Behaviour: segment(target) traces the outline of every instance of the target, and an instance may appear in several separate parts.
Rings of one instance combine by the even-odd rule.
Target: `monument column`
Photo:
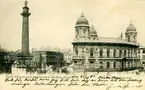
[[[25,1],[25,6],[23,8],[23,12],[20,14],[23,16],[22,25],[22,44],[21,51],[22,49],[22,54],[27,55],[29,55],[29,15],[30,17],[31,13],[29,13],[29,8],[27,6],[28,3],[29,2]]]

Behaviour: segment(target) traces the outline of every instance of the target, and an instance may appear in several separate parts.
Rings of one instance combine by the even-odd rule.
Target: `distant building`
[[[64,66],[65,62],[64,60],[64,56],[62,52],[47,50],[33,50],[32,55],[33,53],[33,62],[35,65],[35,67],[41,68],[45,69],[46,67],[51,66],[56,67],[56,68]]]
[[[67,61],[65,62],[69,64],[72,63],[73,58],[73,54],[70,49],[69,51],[65,51],[63,52],[64,56],[64,61]]]
[[[11,58],[10,57],[12,56],[9,55],[10,53],[4,49],[0,47],[0,73],[11,73],[11,67],[13,62]]]
[[[92,26],[90,27],[89,23],[85,16],[82,14],[77,21],[75,27],[75,37],[73,43],[72,41],[73,47],[73,60],[75,72],[76,71],[117,71],[132,70],[137,69],[140,65],[140,61],[138,57],[138,52],[137,52],[139,48],[139,43],[137,43],[137,31],[135,27],[131,22],[127,28],[125,34],[125,39],[123,39],[123,34],[120,35],[119,38],[100,37],[98,35],[94,27],[95,26]],[[108,29],[106,32],[108,31],[108,33],[109,33]]]
[[[142,66],[145,68],[145,46],[140,46],[139,49],[138,55],[141,61]]]

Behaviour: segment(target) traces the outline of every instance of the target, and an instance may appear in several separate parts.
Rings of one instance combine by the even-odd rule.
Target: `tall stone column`
[[[26,0],[25,2],[25,6],[23,8],[23,12],[20,14],[23,16],[22,27],[22,45],[21,49],[23,54],[25,55],[29,55],[29,15],[30,17],[31,13],[29,13],[29,8],[27,6],[28,2]]]

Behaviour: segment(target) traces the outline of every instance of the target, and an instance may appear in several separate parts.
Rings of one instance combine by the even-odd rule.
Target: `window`
[[[79,35],[79,31],[77,31],[77,35]]]
[[[107,62],[107,68],[110,68],[110,62]]]
[[[84,33],[87,31],[84,29],[83,32]]]
[[[107,49],[107,57],[110,57],[110,49]]]
[[[103,68],[103,62],[100,62],[100,68]]]
[[[90,61],[90,63],[94,63],[94,61]]]
[[[84,48],[82,48],[82,52],[84,53]]]
[[[132,58],[133,51],[131,49],[130,53]]]
[[[114,49],[113,54],[114,57],[116,57],[116,49]]]
[[[134,34],[133,39],[134,37],[134,41],[136,41],[136,36]]]
[[[140,50],[138,50],[138,53],[140,53]]]
[[[126,58],[126,50],[124,50],[124,55]]]
[[[74,61],[74,63],[77,63],[77,61]]]
[[[145,60],[145,55],[143,55],[142,58],[142,60]]]
[[[93,49],[91,49],[90,52],[90,57],[93,57]]]
[[[136,48],[135,50],[134,48],[134,54],[138,53],[137,52]]]
[[[145,53],[145,50],[143,50],[143,53]]]
[[[128,41],[130,41],[130,36],[128,36]]]
[[[142,64],[145,64],[145,62],[142,62]]]
[[[78,55],[78,48],[75,49],[76,55]]]
[[[100,57],[103,57],[103,51],[104,50],[100,49]]]
[[[138,55],[138,56],[140,60],[140,55]]]
[[[119,53],[119,57],[123,56],[122,55],[122,50],[120,48]]]
[[[128,67],[130,67],[130,62],[128,60]]]
[[[114,68],[116,68],[116,62],[114,62],[113,65]]]
[[[130,50],[128,50],[128,58],[130,55]]]

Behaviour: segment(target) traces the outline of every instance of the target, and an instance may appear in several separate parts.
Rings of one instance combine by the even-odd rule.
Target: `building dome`
[[[97,35],[97,33],[93,25],[92,25],[90,29],[90,35]]]
[[[89,25],[88,21],[84,15],[82,14],[79,18],[76,23],[76,25]]]
[[[134,25],[133,25],[131,21],[130,23],[126,30],[129,31],[136,31],[136,29]]]

